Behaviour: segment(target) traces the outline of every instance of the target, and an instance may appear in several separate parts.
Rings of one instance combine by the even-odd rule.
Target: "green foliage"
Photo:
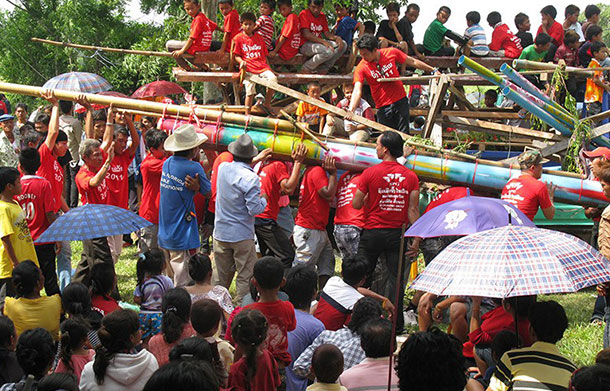
[[[599,24],[603,29],[603,42],[610,43],[610,4],[605,4],[599,3],[598,6],[602,11],[600,15],[600,19]]]

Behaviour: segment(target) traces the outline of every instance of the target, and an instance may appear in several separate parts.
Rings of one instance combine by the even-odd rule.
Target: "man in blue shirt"
[[[208,139],[205,135],[196,133],[194,125],[183,125],[175,130],[165,141],[164,146],[165,150],[175,153],[163,163],[160,187],[159,222],[158,242],[160,247],[169,253],[169,259],[174,277],[174,286],[179,287],[185,286],[190,280],[185,263],[189,258],[200,246],[200,241],[193,197],[197,191],[203,194],[210,192],[211,186],[199,161],[200,155],[200,147]]]
[[[263,212],[267,204],[267,195],[261,195],[261,186],[259,177],[253,170],[251,166],[253,158],[258,155],[258,151],[249,135],[245,134],[229,144],[228,151],[233,155],[234,161],[222,163],[218,168],[217,185],[216,210],[213,236],[214,242],[214,257],[216,265],[213,276],[213,284],[229,288],[234,272],[237,271],[236,284],[236,302],[240,303],[242,298],[249,292],[249,281],[252,276],[254,264],[257,258],[254,239],[255,233],[254,224],[255,216]]]

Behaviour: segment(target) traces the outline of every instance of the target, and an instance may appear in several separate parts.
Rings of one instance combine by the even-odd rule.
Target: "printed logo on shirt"
[[[62,182],[64,178],[64,172],[59,163],[58,163],[56,159],[53,163],[54,175],[55,181],[60,182]]]
[[[506,201],[513,205],[518,206],[519,202],[524,200],[525,198],[521,195],[517,193],[520,189],[524,187],[522,183],[517,181],[512,181],[505,186],[506,193],[501,195],[501,199]]]
[[[122,165],[111,165],[109,172],[108,178],[112,181],[123,181],[124,177],[124,169]]]
[[[315,35],[319,37],[323,31],[323,27],[321,24],[317,24],[313,22],[310,22],[310,31]]]
[[[384,211],[390,211],[403,212],[408,201],[409,190],[401,188],[401,183],[407,178],[400,173],[389,173],[382,177],[384,180],[388,182],[388,186],[384,188],[379,188],[378,191],[381,197],[379,201],[379,208]]]
[[[258,45],[252,45],[242,44],[242,51],[245,55],[246,60],[247,59],[251,59],[260,58],[263,56],[261,54],[262,46]]]
[[[15,226],[15,231],[19,240],[24,241],[28,243],[33,243],[30,232],[27,222],[25,213],[22,210],[17,217],[14,224]]]

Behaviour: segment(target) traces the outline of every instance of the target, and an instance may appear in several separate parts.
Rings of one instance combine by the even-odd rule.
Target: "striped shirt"
[[[478,24],[474,24],[466,29],[464,34],[465,38],[471,40],[473,44],[471,48],[471,53],[478,56],[486,56],[489,52],[489,48],[487,44],[485,32],[483,28]]]
[[[273,50],[273,39],[275,31],[274,22],[271,16],[267,15],[261,15],[258,19],[256,23],[255,30],[256,28],[256,34],[259,34],[263,39],[267,47],[268,52]]]
[[[507,352],[503,355],[494,372],[488,390],[493,391],[507,391],[511,389],[515,391],[567,391],[572,373],[576,370],[575,365],[561,354],[555,344],[537,341],[529,348],[516,349]]]

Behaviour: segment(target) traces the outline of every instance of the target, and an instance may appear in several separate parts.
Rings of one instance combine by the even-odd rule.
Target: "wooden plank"
[[[436,116],[440,111],[443,104],[446,92],[449,87],[449,80],[447,75],[442,75],[439,79],[432,97],[430,108],[422,134],[424,138],[429,138],[432,132],[433,126],[436,121]],[[435,81],[431,81],[430,91],[434,90]]]
[[[610,133],[610,122],[606,124],[602,125],[591,130],[591,139]],[[610,113],[610,111],[608,111],[603,114],[605,114]]]
[[[456,100],[460,102],[465,106],[467,110],[472,111],[478,111],[478,108],[473,105],[466,97],[464,93],[460,88],[455,86],[453,82],[449,85],[449,90],[456,99]]]
[[[352,75],[328,75],[306,74],[282,73],[278,74],[278,81],[285,84],[305,84],[311,81],[317,81],[321,84],[335,85],[352,82],[353,78]],[[232,82],[236,76],[236,74],[232,72],[189,72],[182,70],[174,69],[173,74],[179,82]]]
[[[496,132],[500,132],[504,134],[511,134],[525,136],[539,139],[559,141],[563,140],[564,138],[553,133],[545,132],[502,124],[493,122],[485,121],[469,118],[464,118],[449,116],[446,122],[461,128],[465,128],[470,130],[481,131],[491,130]]]
[[[588,120],[593,122],[597,122],[607,118],[610,118],[610,110],[603,112],[595,115],[583,118],[583,120]]]
[[[467,118],[472,118],[507,119],[520,119],[518,112],[512,111],[498,111],[496,112],[480,110],[475,112],[468,111],[452,110],[442,110],[439,115],[444,116],[453,116]],[[427,116],[429,111],[428,109],[416,108],[411,108],[409,112],[413,116]]]

